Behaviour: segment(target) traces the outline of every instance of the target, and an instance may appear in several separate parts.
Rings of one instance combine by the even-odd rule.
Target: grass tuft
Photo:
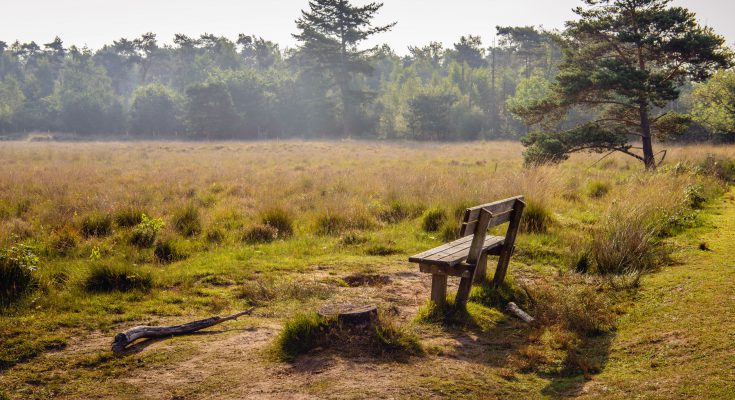
[[[277,337],[275,343],[276,356],[283,361],[290,361],[302,354],[304,354],[319,346],[325,341],[327,330],[330,324],[328,320],[315,313],[298,314],[286,322]]]
[[[603,197],[609,193],[612,188],[610,183],[602,181],[596,180],[588,183],[586,191],[589,197],[595,199],[599,199]]]
[[[172,219],[173,225],[177,232],[186,237],[191,237],[199,235],[202,230],[202,224],[199,209],[194,204],[190,203],[187,205],[179,208],[174,211]]]
[[[20,245],[0,250],[0,306],[6,306],[11,304],[16,301],[33,288],[36,283],[35,274],[39,259],[30,248],[23,245]]]
[[[98,212],[95,212],[84,217],[82,221],[80,230],[85,237],[103,237],[109,235],[112,231],[112,227],[113,223],[112,218],[110,215]]]
[[[282,239],[286,239],[292,237],[294,232],[293,226],[294,224],[293,217],[289,213],[282,209],[278,208],[271,208],[262,213],[260,218],[263,225],[269,226],[277,230],[277,236]]]
[[[186,259],[189,255],[182,243],[172,238],[166,238],[158,241],[155,246],[154,251],[154,255],[157,261],[161,263],[170,263]]]
[[[246,229],[242,236],[241,240],[249,244],[253,244],[270,243],[276,240],[278,237],[279,232],[276,228],[269,225],[258,224]]]
[[[535,200],[528,200],[522,214],[520,225],[520,229],[522,232],[533,233],[545,233],[553,223],[553,214],[547,206]]]
[[[117,226],[123,228],[130,228],[135,226],[139,224],[143,221],[142,215],[146,212],[140,208],[132,206],[128,206],[117,210],[114,214],[114,221]]]
[[[89,275],[84,282],[84,287],[86,291],[93,292],[108,292],[119,291],[124,292],[134,290],[148,291],[152,286],[153,280],[151,275],[134,269],[133,267],[126,266],[95,264],[92,267]]]
[[[436,232],[440,229],[447,219],[447,215],[446,211],[440,208],[429,208],[431,209],[426,210],[422,216],[422,229],[426,232]]]

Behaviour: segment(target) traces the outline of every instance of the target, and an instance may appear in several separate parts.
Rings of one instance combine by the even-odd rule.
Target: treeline
[[[240,35],[235,41],[206,33],[197,38],[176,34],[172,45],[161,44],[155,34],[148,33],[134,39],[122,38],[97,50],[65,45],[59,37],[46,44],[0,42],[0,132],[10,133],[40,131],[76,133],[81,136],[120,135],[206,139],[233,139],[311,137],[407,138],[421,140],[461,140],[516,137],[525,132],[525,126],[509,114],[506,104],[522,80],[537,75],[550,77],[560,56],[549,35],[530,27],[498,28],[499,42],[488,48],[478,37],[464,36],[448,47],[436,42],[409,48],[409,54],[401,57],[387,45],[361,52],[352,48],[364,63],[359,71],[349,71],[342,86],[328,68],[320,68],[315,50],[305,45],[283,51],[276,43],[254,36]]]

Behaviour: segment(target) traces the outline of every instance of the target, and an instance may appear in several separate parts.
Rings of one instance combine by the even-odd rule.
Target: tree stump
[[[318,314],[323,317],[336,319],[339,322],[343,324],[356,326],[361,325],[371,325],[377,318],[377,306],[373,304],[364,305],[360,305],[349,303],[331,303],[323,305],[319,310]]]

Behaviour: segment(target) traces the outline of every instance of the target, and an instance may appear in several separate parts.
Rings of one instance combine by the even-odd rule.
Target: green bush
[[[119,227],[124,228],[128,228],[133,227],[139,224],[143,221],[143,215],[145,212],[141,209],[133,206],[129,206],[118,210],[115,212],[114,217],[115,224]]]
[[[140,222],[131,233],[130,239],[130,243],[141,248],[147,248],[152,247],[155,242],[157,235],[164,225],[163,219],[153,219],[142,213],[141,222]]]
[[[267,225],[276,229],[278,238],[285,239],[290,238],[293,234],[293,217],[287,212],[279,208],[274,208],[264,211],[260,217],[262,225]]]
[[[587,193],[589,197],[593,198],[598,199],[603,197],[609,193],[611,189],[611,185],[609,183],[601,181],[590,181],[587,186]]]
[[[432,208],[425,211],[422,217],[422,229],[427,232],[437,232],[443,224],[447,219],[447,214],[445,210],[438,208]]]
[[[84,217],[81,223],[81,233],[87,237],[95,236],[93,237],[101,237],[109,235],[112,231],[112,227],[113,223],[111,215],[95,212]]]
[[[713,176],[725,182],[731,183],[735,182],[735,160],[727,158],[720,158],[710,154],[706,159],[699,164],[699,168],[704,175]]]
[[[36,282],[34,274],[37,269],[39,259],[31,249],[23,245],[20,245],[0,250],[0,305],[5,306],[10,304],[19,299],[33,287]]]
[[[270,225],[264,225],[258,224],[246,229],[242,236],[242,241],[251,244],[270,243],[274,241],[278,238],[278,230]]]
[[[161,263],[170,263],[186,259],[188,257],[188,253],[181,243],[171,238],[167,238],[158,241],[155,246],[154,251],[154,255],[157,261]]]
[[[92,292],[104,292],[140,290],[145,291],[149,290],[152,286],[153,280],[151,275],[146,273],[140,272],[129,266],[115,266],[96,264],[91,267],[89,276],[85,279],[84,286],[85,290]]]
[[[173,225],[177,232],[186,237],[191,237],[199,235],[202,230],[202,225],[199,210],[194,204],[189,204],[175,210],[172,217]]]
[[[552,212],[542,204],[532,200],[528,200],[522,214],[520,225],[520,229],[522,232],[533,233],[545,233],[552,224],[553,222]]]
[[[691,185],[686,188],[685,194],[689,207],[693,209],[702,209],[707,200],[707,198],[704,192],[704,187],[701,185]]]

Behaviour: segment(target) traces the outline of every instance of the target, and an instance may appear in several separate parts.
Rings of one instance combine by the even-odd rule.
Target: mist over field
[[[735,57],[726,37],[680,0],[618,0],[546,2],[531,10],[494,5],[508,21],[492,28],[494,40],[459,31],[451,43],[420,33],[406,50],[392,47],[407,9],[449,21],[435,33],[472,26],[489,4],[404,2],[398,14],[387,4],[340,0],[292,1],[277,5],[214,2],[210,7],[234,14],[243,9],[278,19],[295,3],[291,28],[267,28],[292,38],[288,45],[261,35],[176,34],[172,43],[154,33],[120,38],[94,48],[64,42],[64,30],[48,42],[0,40],[0,399],[470,399],[601,398],[732,399],[734,393],[735,311]],[[551,27],[514,21],[559,19]],[[690,5],[711,14],[711,3]],[[183,8],[170,10],[171,17],[187,15]]]

